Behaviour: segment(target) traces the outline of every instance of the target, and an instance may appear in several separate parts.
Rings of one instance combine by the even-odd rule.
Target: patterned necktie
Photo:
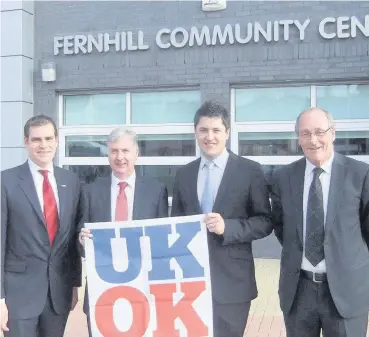
[[[46,224],[47,231],[49,236],[50,245],[52,246],[54,242],[55,237],[58,230],[58,214],[57,205],[53,190],[48,178],[48,170],[38,170],[44,176],[43,185],[43,198],[44,204],[43,211]]]
[[[314,170],[314,176],[310,188],[307,207],[306,224],[305,254],[308,261],[314,266],[315,266],[324,259],[324,214],[323,197],[322,186],[319,177],[324,171],[321,167],[316,167]]]
[[[213,196],[212,175],[212,171],[214,167],[214,163],[212,161],[208,161],[205,165],[206,173],[206,178],[202,195],[201,202],[201,207],[202,211],[206,214],[212,212],[213,206]]]
[[[117,185],[119,185],[119,191],[116,202],[115,219],[115,221],[127,221],[128,219],[128,204],[127,197],[125,192],[125,188],[128,186],[128,182],[121,182]]]

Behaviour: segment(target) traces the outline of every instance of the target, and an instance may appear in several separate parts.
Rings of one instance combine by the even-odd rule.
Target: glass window
[[[64,96],[64,125],[104,125],[125,124],[125,115],[126,117],[125,108],[125,94],[100,94],[97,95]]]
[[[295,133],[291,133],[275,132],[276,133],[266,132],[254,133],[248,132],[239,133],[239,154],[242,156],[289,156],[304,155],[298,143]],[[369,155],[369,131],[349,131],[345,132],[341,131],[336,131],[335,150],[344,155]]]
[[[179,165],[136,165],[136,174],[142,176],[147,176],[155,179],[164,183],[167,187],[169,196],[173,196],[173,186],[176,173],[179,168],[183,166]]]
[[[78,175],[82,184],[91,183],[97,178],[99,177],[103,177],[107,176],[111,173],[111,169],[109,165],[65,165],[62,167],[66,169],[72,171]]]
[[[95,136],[67,136],[65,143],[66,147],[65,151],[67,157],[105,157],[108,155],[107,144],[107,136],[93,135]]]
[[[140,135],[137,137],[140,151],[140,156],[167,156],[196,156],[196,145],[195,140],[193,135],[187,134],[175,134],[173,135]]]
[[[369,85],[341,85],[339,86],[317,86],[317,105],[331,113],[335,119],[369,119]]]
[[[236,122],[259,121],[288,121],[295,120],[300,112],[311,106],[310,99],[310,87],[284,87],[280,88],[267,88],[245,89],[236,89]]]
[[[175,91],[171,92],[139,93],[132,93],[131,97],[132,113],[131,120],[133,124],[154,124],[177,123],[192,123],[196,111],[200,106],[201,99],[199,91]]]
[[[269,184],[271,183],[271,179],[273,175],[274,171],[283,166],[284,165],[262,165],[262,168],[264,172],[266,179]]]
[[[345,132],[339,131],[341,132],[336,132],[335,149],[338,153],[345,155],[369,155],[369,131],[351,131]]]
[[[179,165],[136,165],[136,174],[139,176],[147,176],[162,182],[167,186],[169,196],[173,196],[173,185],[175,176],[177,171],[181,166]],[[110,166],[106,165],[65,165],[64,168],[70,170],[74,172],[78,175],[80,179],[82,184],[91,183],[98,177],[108,176],[111,172]]]
[[[239,154],[242,156],[278,156],[301,155],[302,152],[298,144],[298,141],[295,133],[289,133],[277,132],[273,133],[267,132],[244,132],[239,134]]]
[[[196,143],[193,135],[187,134],[175,134],[173,135],[138,135],[137,138],[140,151],[140,156],[150,157],[151,156],[162,156],[166,157],[173,156],[196,156]],[[108,155],[107,140],[108,136],[102,135],[104,136],[66,136],[66,157],[105,157]]]

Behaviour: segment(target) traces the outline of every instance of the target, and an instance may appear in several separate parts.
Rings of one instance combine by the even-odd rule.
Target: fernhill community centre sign
[[[244,24],[227,24],[223,27],[219,25],[198,27],[194,26],[189,29],[178,27],[173,29],[163,28],[156,32],[155,39],[156,46],[162,49],[190,47],[206,45],[211,46],[229,44],[240,44],[257,43],[262,40],[268,42],[289,41],[291,32],[298,34],[300,42],[304,40],[311,20],[307,19],[303,22],[293,19],[289,20],[268,21],[264,24],[257,22],[251,22]],[[125,51],[146,50],[150,49],[150,44],[142,30],[133,31],[111,32],[95,34],[58,36],[54,37],[54,55],[64,54],[64,55],[87,54],[94,52],[105,53],[113,50],[118,51]],[[354,38],[359,35],[369,38],[369,15],[366,15],[363,22],[354,16],[326,17],[319,22],[318,29],[319,35],[325,40]]]

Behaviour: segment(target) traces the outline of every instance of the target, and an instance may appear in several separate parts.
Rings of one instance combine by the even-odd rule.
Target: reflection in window
[[[271,179],[275,171],[276,170],[284,165],[262,165],[262,168],[264,172],[266,179],[269,185],[270,183],[271,185]]]
[[[125,94],[99,94],[97,95],[88,95],[64,96],[64,125],[104,125],[125,124]]]
[[[242,156],[278,156],[301,155],[302,153],[301,149],[298,144],[298,141],[296,137],[295,133],[288,133],[278,132],[274,133],[262,132],[255,133],[247,132],[239,133],[239,154]]]
[[[175,177],[177,170],[182,166],[178,165],[136,165],[136,174],[140,176],[147,176],[155,179],[164,183],[167,187],[169,196],[173,196],[173,186]]]
[[[79,177],[81,184],[88,184],[93,182],[99,177],[105,177],[111,174],[111,169],[109,165],[66,165],[62,167],[69,170],[70,170],[77,174]]]
[[[317,86],[317,105],[331,113],[334,119],[369,119],[369,85],[341,85],[337,86]]]
[[[195,140],[193,135],[187,134],[175,134],[173,135],[138,135],[138,141],[140,152],[140,156],[163,156],[167,157],[174,156],[196,156],[196,145]]]
[[[200,91],[173,91],[171,92],[137,93],[132,93],[131,96],[132,113],[131,118],[133,124],[157,124],[180,123],[192,123],[196,111],[200,106]]]
[[[369,131],[351,131],[345,132],[339,131],[341,132],[336,132],[335,149],[338,153],[345,155],[369,155]]]
[[[105,157],[108,155],[107,144],[107,136],[102,136],[67,136],[65,141],[66,147],[65,151],[67,157]]]
[[[304,155],[298,143],[295,133],[289,133],[277,132],[273,133],[263,132],[257,133],[245,132],[243,133],[239,133],[239,154],[242,156],[294,156]],[[336,139],[334,143],[335,151],[344,155],[369,155],[369,131],[349,131],[345,132],[341,131],[336,131]]]
[[[143,176],[150,177],[159,181],[165,184],[168,190],[169,197],[173,195],[173,185],[175,176],[177,171],[181,166],[177,165],[136,165],[136,172],[137,176]],[[111,170],[110,166],[106,165],[65,165],[64,168],[72,171],[76,173],[79,177],[82,184],[86,184],[94,182],[98,177],[105,177],[111,175]]]
[[[311,106],[310,105],[310,87],[283,87],[281,88],[264,88],[236,89],[236,122],[259,121],[286,121],[295,120],[301,111]]]
[[[140,156],[150,157],[151,156],[167,157],[174,156],[196,156],[196,143],[193,135],[187,134],[174,134],[172,135],[138,135],[137,138],[140,152]],[[104,136],[97,135],[99,136],[66,136],[66,147],[65,151],[67,157],[106,157],[108,154],[107,142],[108,136],[102,135]]]

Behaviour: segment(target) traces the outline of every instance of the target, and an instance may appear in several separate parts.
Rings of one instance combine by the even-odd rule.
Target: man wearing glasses
[[[335,128],[333,119],[329,113],[319,108],[309,108],[301,113],[297,119],[295,129],[305,157],[275,172],[272,182],[272,204],[275,233],[282,245],[281,270],[279,291],[281,308],[284,314],[287,333],[287,337],[319,337],[322,330],[325,337],[366,337],[369,303],[369,165],[341,155],[334,152]]]

